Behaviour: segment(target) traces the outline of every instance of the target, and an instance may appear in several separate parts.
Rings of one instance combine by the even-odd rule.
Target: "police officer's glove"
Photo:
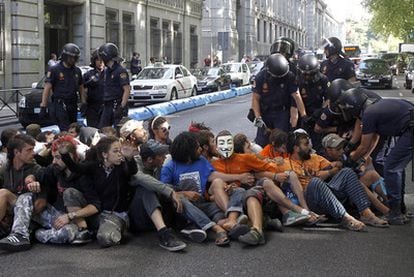
[[[87,109],[88,108],[87,103],[82,103],[80,106],[80,113],[81,117],[85,118],[86,117]]]
[[[42,120],[44,120],[47,116],[47,108],[45,107],[40,107],[39,119]]]
[[[316,123],[314,118],[311,116],[306,115],[301,118],[301,128],[307,130],[312,130],[314,127],[315,123]]]
[[[266,127],[266,125],[264,121],[263,121],[261,117],[258,117],[254,119],[254,123],[253,121],[255,127],[260,128]]]
[[[121,118],[125,116],[128,116],[128,109],[127,105],[124,107],[120,106],[115,110],[114,115],[115,118]]]

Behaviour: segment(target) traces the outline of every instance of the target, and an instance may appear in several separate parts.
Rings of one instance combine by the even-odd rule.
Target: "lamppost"
[[[205,9],[208,14],[209,23],[210,29],[209,27],[210,37],[210,67],[214,66],[213,65],[213,45],[212,24],[211,9],[209,7],[205,6]]]

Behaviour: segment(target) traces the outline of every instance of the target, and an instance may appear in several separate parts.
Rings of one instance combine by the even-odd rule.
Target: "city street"
[[[81,247],[34,244],[30,251],[15,253],[0,252],[0,276],[79,276],[83,275],[98,276],[412,276],[414,272],[414,222],[402,226],[393,226],[388,229],[369,228],[369,232],[361,233],[346,231],[325,232],[317,231],[304,231],[300,228],[286,228],[284,233],[265,232],[267,244],[257,247],[246,247],[237,242],[232,242],[231,247],[223,248],[216,247],[212,238],[206,243],[199,244],[190,242],[184,252],[171,253],[158,246],[158,240],[155,233],[147,233],[134,236],[129,234],[121,246],[104,249],[100,248],[96,242]],[[171,131],[172,137],[187,129],[191,121],[203,122],[216,133],[225,128],[235,134],[241,131],[253,140],[256,128],[245,118],[250,105],[251,95],[246,95],[175,114],[167,116],[172,127]],[[401,75],[390,90],[374,90],[384,97],[398,97],[414,102],[414,94],[403,88]],[[409,211],[414,211],[414,192],[410,166],[407,171],[406,201]]]

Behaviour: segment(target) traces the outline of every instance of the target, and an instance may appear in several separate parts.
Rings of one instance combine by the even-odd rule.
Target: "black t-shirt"
[[[44,81],[52,84],[53,98],[63,99],[68,100],[77,100],[77,93],[79,90],[79,86],[83,84],[82,74],[80,69],[75,66],[68,68],[64,66],[62,61],[50,68],[46,75],[46,80]]]
[[[100,71],[96,69],[91,69],[83,75],[84,85],[87,89],[87,99],[88,103],[92,103],[103,102],[104,90],[104,71]]]

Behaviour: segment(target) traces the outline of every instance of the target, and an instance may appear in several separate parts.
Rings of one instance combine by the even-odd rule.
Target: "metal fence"
[[[21,88],[19,89],[8,89],[0,90],[0,119],[18,117],[18,107],[21,97],[30,92],[31,88]]]

